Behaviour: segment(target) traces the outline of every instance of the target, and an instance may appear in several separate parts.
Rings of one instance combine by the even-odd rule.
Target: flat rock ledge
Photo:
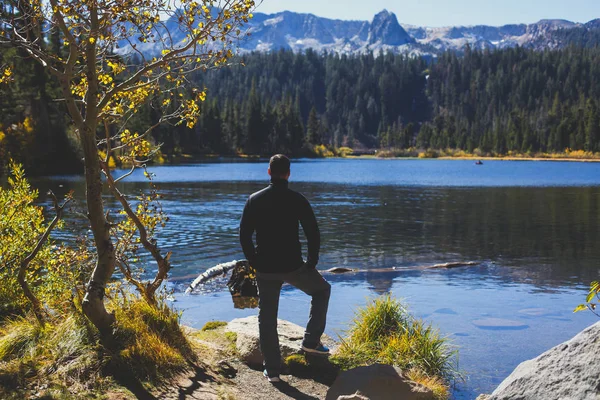
[[[506,400],[510,399],[545,400],[600,400],[600,321],[584,330],[571,339],[547,351],[536,358],[522,363],[501,383],[491,395],[481,395],[477,400]]]
[[[237,333],[236,346],[240,359],[249,366],[256,368],[262,368],[263,358],[260,349],[259,343],[258,316],[249,316],[249,317],[234,319],[223,329],[226,331]],[[302,352],[301,347],[304,334],[304,328],[290,322],[278,319],[278,330],[282,361],[291,355]],[[321,341],[332,350],[336,347],[336,342],[324,334]]]

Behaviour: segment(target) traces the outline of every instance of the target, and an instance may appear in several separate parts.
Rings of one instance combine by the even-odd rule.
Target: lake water
[[[467,377],[454,388],[455,399],[474,399],[478,394],[491,392],[520,362],[536,356],[599,320],[589,312],[573,314],[572,309],[584,300],[589,282],[600,277],[600,163],[532,162],[487,161],[480,167],[469,161],[418,160],[339,160],[294,160],[290,187],[303,193],[312,202],[322,233],[322,253],[319,268],[344,267],[357,268],[365,271],[348,275],[326,275],[333,286],[327,332],[335,337],[348,327],[355,309],[377,295],[388,293],[404,300],[411,312],[439,328],[459,350],[459,366]],[[243,258],[237,235],[239,219],[247,195],[267,185],[266,162],[227,162],[223,160],[198,164],[151,168],[164,196],[163,207],[172,219],[159,236],[162,249],[173,251],[172,285],[177,289],[175,306],[184,310],[183,322],[196,328],[213,319],[226,320],[258,313],[256,309],[235,310],[223,279],[213,282],[196,295],[186,296],[181,293],[196,275],[219,263]],[[279,317],[303,325],[308,317],[309,298],[288,286],[283,290]],[[34,184],[42,190],[52,188],[58,195],[75,188],[77,198],[84,198],[83,177],[68,176],[37,179]],[[413,267],[452,261],[478,261],[479,266],[447,270],[418,270]],[[123,190],[132,194],[146,187],[141,171],[123,184]],[[76,225],[85,223],[81,218],[70,217]],[[107,205],[117,207],[107,194]],[[393,272],[372,271],[397,267]],[[78,234],[62,232],[63,237]]]

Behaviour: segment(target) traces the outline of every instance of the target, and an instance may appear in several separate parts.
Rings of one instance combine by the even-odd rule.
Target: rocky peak
[[[577,24],[573,22],[567,20],[559,19],[541,19],[537,24],[537,25],[555,29],[562,28],[572,28],[576,26]]]
[[[586,27],[590,29],[596,29],[600,28],[600,18],[592,20],[585,24]]]
[[[414,40],[400,25],[395,14],[383,9],[383,11],[375,15],[373,20],[370,26],[368,38],[368,43],[373,44],[377,42],[380,42],[385,45],[397,46],[414,42]]]

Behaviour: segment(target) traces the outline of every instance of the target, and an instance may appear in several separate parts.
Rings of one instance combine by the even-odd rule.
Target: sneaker
[[[279,375],[271,376],[269,376],[266,369],[263,372],[263,376],[271,383],[277,383],[281,381]]]
[[[325,346],[321,343],[319,343],[316,348],[311,348],[307,347],[304,345],[302,345],[302,350],[309,353],[313,353],[317,354],[328,355],[330,354],[330,349]]]

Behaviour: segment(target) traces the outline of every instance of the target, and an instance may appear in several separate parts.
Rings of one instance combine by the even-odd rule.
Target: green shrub
[[[29,302],[24,295],[17,279],[20,264],[33,249],[46,228],[43,212],[43,208],[34,204],[38,197],[38,192],[32,189],[21,166],[11,162],[9,166],[9,174],[6,187],[0,183],[0,238],[0,282],[0,316],[25,315],[30,308]],[[29,265],[26,281],[30,283],[30,288],[39,301],[58,313],[68,312],[73,300],[73,288],[83,286],[93,267],[93,259],[88,250],[89,246],[82,242],[75,248],[55,244],[49,239]],[[57,227],[63,224],[60,220]]]
[[[384,296],[371,301],[363,308],[358,310],[354,319],[347,338],[341,340],[341,346],[336,355],[331,357],[331,361],[336,364],[342,369],[347,369],[377,363],[389,364],[399,367],[404,371],[412,371],[413,376],[420,374],[428,378],[426,382],[447,382],[458,377],[458,370],[456,364],[456,351],[449,346],[447,339],[440,336],[439,332],[422,321],[412,317],[400,302],[388,296]],[[447,393],[437,398],[447,398],[448,390],[443,390],[436,386],[436,390],[440,393]]]

